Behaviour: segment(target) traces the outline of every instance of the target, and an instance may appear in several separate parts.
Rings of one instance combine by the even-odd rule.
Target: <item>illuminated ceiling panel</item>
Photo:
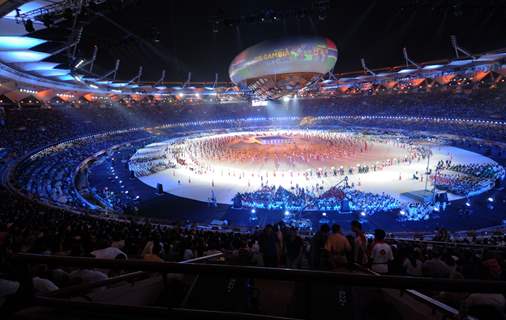
[[[59,63],[43,62],[32,62],[28,63],[23,63],[17,64],[17,68],[27,71],[46,70],[47,70],[55,68],[58,64]]]
[[[0,36],[0,50],[4,51],[5,50],[26,50],[36,46],[48,42],[45,40],[30,37],[14,36]]]
[[[447,65],[454,66],[460,66],[472,63],[473,61],[472,59],[468,59],[466,60],[456,60],[452,61]]]
[[[425,70],[432,70],[444,67],[444,65],[436,64],[434,65],[428,65],[422,68]]]
[[[57,79],[63,81],[71,81],[75,80],[75,78],[69,74],[66,75],[58,76]]]
[[[35,71],[36,73],[41,75],[50,77],[51,76],[59,76],[68,75],[70,72],[70,70],[58,69],[52,69],[48,70],[41,70]]]
[[[50,54],[46,53],[27,50],[20,50],[18,51],[0,51],[0,60],[7,63],[28,62],[33,62],[40,61],[50,56]]]
[[[24,4],[18,7],[19,10],[21,14],[26,13],[30,11],[38,9],[42,7],[48,6],[48,5],[52,3],[48,1],[34,0],[36,1],[31,1]],[[14,10],[10,12],[4,17],[15,18],[16,14],[16,10]],[[52,2],[61,2],[57,0]]]
[[[113,87],[123,87],[127,85],[129,83],[111,83],[110,86]]]
[[[411,73],[416,71],[418,69],[403,69],[397,72],[400,74]]]

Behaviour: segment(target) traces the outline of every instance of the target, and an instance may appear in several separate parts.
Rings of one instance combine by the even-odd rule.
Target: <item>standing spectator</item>
[[[162,262],[164,261],[160,256],[162,249],[160,242],[155,240],[156,241],[148,241],[143,251],[143,260],[148,261],[158,262]]]
[[[353,220],[351,224],[351,228],[355,236],[353,250],[353,258],[355,262],[361,265],[366,265],[368,260],[367,253],[367,240],[364,233],[362,229],[362,225],[358,220]]]
[[[326,265],[327,255],[325,249],[325,245],[327,241],[329,230],[328,224],[324,224],[320,226],[320,231],[313,236],[311,243],[311,250],[310,255],[311,261],[311,265],[313,269],[325,269]]]
[[[288,236],[286,240],[286,259],[288,268],[300,268],[301,258],[302,260],[304,244],[302,238],[297,234],[297,230],[295,228],[291,228],[288,232]]]
[[[423,264],[419,257],[418,251],[412,250],[408,255],[403,262],[402,266],[405,274],[409,276],[422,276],[422,266]]]
[[[425,261],[422,267],[422,271],[424,276],[435,278],[450,278],[451,271],[447,264],[442,261],[440,252],[437,250],[433,250],[429,252],[429,259]]]
[[[351,251],[351,247],[349,241],[345,236],[341,234],[341,229],[339,225],[335,224],[332,227],[332,234],[328,236],[325,246],[325,250],[329,253],[329,264],[332,270],[336,270],[345,267],[348,261],[346,255],[347,253]]]
[[[386,235],[384,230],[380,229],[376,229],[374,234],[375,238],[373,243],[371,247],[371,252],[370,256],[371,260],[371,269],[376,272],[382,274],[387,274],[389,271],[389,264],[393,259],[393,253],[391,247],[386,243],[384,241]]]
[[[277,247],[277,236],[274,232],[272,225],[267,224],[263,232],[260,237],[260,249],[263,255],[263,259],[265,267],[276,267],[278,266],[277,262],[278,258]]]

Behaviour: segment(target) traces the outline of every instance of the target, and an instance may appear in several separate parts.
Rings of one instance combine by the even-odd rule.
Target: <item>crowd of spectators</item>
[[[504,247],[496,248],[455,247],[443,244],[417,243],[395,240],[385,240],[385,231],[376,230],[373,237],[367,237],[358,222],[352,223],[353,234],[345,236],[338,225],[330,227],[324,224],[316,234],[303,236],[294,228],[287,227],[282,223],[248,233],[205,231],[186,226],[153,224],[148,221],[122,220],[85,214],[72,214],[62,209],[45,206],[1,188],[0,194],[0,269],[8,277],[13,271],[9,259],[14,252],[26,252],[43,254],[118,259],[143,259],[151,261],[179,261],[205,255],[218,250],[226,252],[231,263],[273,267],[308,268],[326,270],[350,269],[356,263],[382,274],[400,274],[438,278],[493,279],[504,279]],[[505,90],[482,90],[465,94],[434,93],[329,98],[299,101],[301,116],[344,116],[338,119],[333,117],[319,121],[318,125],[337,124],[448,133],[463,137],[505,141],[506,133],[504,106]],[[104,108],[91,105],[79,108],[69,107],[34,109],[5,109],[0,128],[0,148],[8,152],[2,163],[38,148],[74,137],[142,126],[152,126],[170,122],[257,117],[269,116],[267,108],[252,108],[249,103],[222,105],[175,106],[171,105],[142,106],[130,108],[118,105]],[[72,177],[73,171],[82,160],[98,151],[129,140],[147,138],[151,134],[146,131],[136,131],[86,142],[82,140],[46,149],[44,158],[33,157],[18,173],[15,185],[30,193],[61,204],[80,205],[73,190]],[[75,283],[92,281],[110,276],[107,271],[87,269],[49,269],[42,267],[35,269],[34,286],[37,291],[46,292]],[[370,195],[353,190],[343,191],[349,194],[357,209],[371,214],[380,208],[394,206],[395,202],[382,195]],[[450,169],[463,174],[486,178],[495,173],[490,168],[454,166]],[[472,295],[454,296],[445,293],[435,293],[450,304],[480,298]],[[426,117],[479,119],[484,121],[427,120]],[[504,308],[504,297],[500,295],[488,300],[495,306]],[[240,126],[241,122],[234,121],[229,125]],[[406,118],[388,118],[406,115]]]
[[[470,196],[491,188],[495,185],[496,180],[504,178],[505,174],[504,168],[497,164],[488,163],[482,164],[449,164],[447,165],[439,165],[436,173],[433,178],[436,186],[442,190],[447,190],[452,193],[463,196]]]
[[[126,107],[120,104],[103,106],[98,103],[83,104],[78,108],[66,104],[47,108],[18,108],[4,107],[3,121],[0,127],[0,134],[3,138],[0,147],[8,147],[12,152],[22,153],[37,147],[43,146],[66,138],[106,131],[143,126],[150,126],[170,122],[220,119],[231,119],[269,116],[268,110],[263,107],[252,107],[248,101],[226,104],[181,105],[141,104],[131,107]],[[297,102],[301,115],[312,116],[340,115],[345,116],[401,116],[475,119],[497,121],[504,121],[503,103],[506,93],[503,87],[494,90],[482,89],[466,93],[453,94],[444,92],[416,93],[401,95],[349,96],[331,98],[302,99]],[[446,127],[444,120],[436,124],[423,120],[400,120],[391,124],[404,128],[409,127],[432,130],[451,131],[467,136],[474,132],[465,132],[479,127],[480,137],[494,137],[504,141],[504,127],[498,133],[496,125],[485,123],[470,123],[459,126]],[[351,120],[370,125],[376,122],[381,126],[383,121],[372,119]],[[294,116],[288,111],[280,111],[279,116]]]

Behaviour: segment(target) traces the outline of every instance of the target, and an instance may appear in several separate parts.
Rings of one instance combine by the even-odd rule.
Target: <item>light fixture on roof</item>
[[[33,23],[31,19],[27,19],[24,23],[25,30],[29,33],[35,32],[35,27],[34,29]]]
[[[85,62],[83,59],[78,60],[80,61],[73,67],[77,69],[78,68]]]

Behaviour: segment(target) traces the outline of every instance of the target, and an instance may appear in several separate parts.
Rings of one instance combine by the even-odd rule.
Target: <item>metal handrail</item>
[[[387,238],[386,241],[388,242],[392,241],[393,242],[404,242],[417,243],[437,245],[448,246],[472,247],[479,248],[495,248],[506,249],[506,246],[502,245],[494,245],[478,244],[461,242],[445,241],[422,240],[409,239],[397,238]]]
[[[459,317],[460,314],[458,310],[439,301],[418,291],[411,289],[405,289],[403,292],[407,293],[412,297],[419,301],[428,305],[434,309],[456,318]],[[355,263],[354,265],[360,270],[375,276],[381,277],[382,275],[370,269],[359,264]],[[476,320],[475,318],[468,316],[462,319],[466,320]]]
[[[109,286],[117,283],[129,281],[133,281],[140,278],[144,278],[149,276],[149,273],[144,271],[136,271],[130,273],[124,274],[111,278],[90,283],[84,284],[80,284],[64,288],[51,292],[44,296],[49,297],[68,297],[74,294],[83,292],[100,287]],[[207,260],[223,256],[224,254],[220,252],[212,254],[192,259],[184,260],[177,263],[184,264],[206,261]]]
[[[139,270],[155,272],[189,274],[224,275],[251,278],[260,278],[293,281],[305,281],[319,283],[327,283],[361,287],[373,287],[407,289],[422,289],[490,293],[502,293],[506,291],[506,281],[459,280],[449,279],[439,279],[399,276],[378,276],[346,272],[338,272],[292,269],[258,267],[212,264],[198,264],[190,263],[184,264],[172,262],[161,262],[101,259],[74,257],[49,256],[29,254],[17,254],[12,257],[12,262],[22,264],[43,264],[64,266],[133,270]]]
[[[92,312],[99,312],[103,318],[105,312],[112,312],[116,317],[120,314],[134,315],[145,318],[150,315],[158,318],[161,316],[172,317],[175,319],[234,319],[257,320],[299,320],[299,318],[294,318],[271,315],[247,313],[242,312],[209,310],[182,308],[173,308],[150,306],[141,306],[119,305],[94,302],[93,303],[87,302],[65,300],[47,297],[36,297],[35,302],[43,306],[61,308],[73,311]]]

